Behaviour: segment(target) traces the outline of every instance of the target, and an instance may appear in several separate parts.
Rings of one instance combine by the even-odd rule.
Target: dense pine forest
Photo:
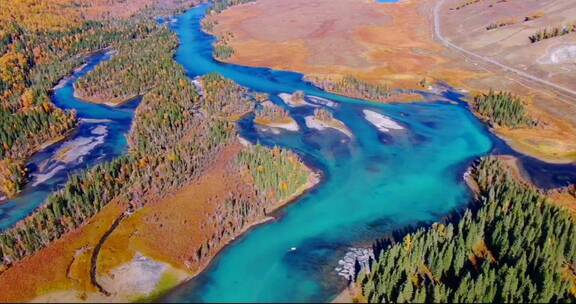
[[[236,141],[235,120],[254,110],[256,104],[262,97],[217,74],[210,74],[200,78],[198,88],[188,79],[182,67],[173,61],[176,37],[164,27],[146,23],[140,36],[133,42],[147,49],[138,50],[147,55],[140,59],[128,60],[117,72],[124,75],[138,66],[145,65],[150,73],[158,77],[153,88],[143,83],[120,81],[114,85],[125,93],[136,87],[149,87],[136,111],[134,122],[128,138],[130,150],[128,154],[113,161],[99,165],[83,173],[71,177],[63,189],[50,196],[45,203],[32,214],[12,228],[0,233],[0,269],[6,269],[23,258],[33,254],[69,232],[83,225],[104,207],[114,200],[128,202],[131,209],[135,210],[150,202],[158,200],[188,184],[200,176],[205,168],[210,165],[222,149]],[[280,149],[269,150],[259,146],[241,153],[237,163],[239,170],[245,170],[253,182],[257,197],[256,201],[243,198],[230,197],[230,203],[219,207],[222,218],[234,224],[218,227],[218,233],[199,249],[197,259],[205,258],[226,235],[232,235],[252,220],[266,213],[279,201],[285,199],[307,182],[309,172],[296,155]],[[85,80],[85,86],[90,87],[98,86],[100,80],[96,73]],[[15,174],[21,174],[20,169],[14,169]]]
[[[254,96],[248,96],[246,88],[240,86],[231,80],[227,79],[216,73],[212,73],[202,77],[201,83],[204,91],[205,107],[205,111],[211,115],[216,115],[231,120],[237,119],[249,112],[253,111],[256,101]],[[250,99],[250,103],[246,101]]]
[[[574,302],[576,298],[576,227],[574,219],[567,211],[551,204],[538,190],[516,180],[499,160],[490,157],[482,159],[472,172],[472,176],[479,188],[479,198],[472,210],[467,210],[458,222],[443,224],[435,224],[432,228],[422,229],[405,237],[401,243],[380,242],[375,245],[378,258],[372,265],[370,273],[360,276],[359,281],[363,294],[369,302],[565,302]]]
[[[270,150],[258,145],[247,151],[243,151],[238,158],[238,162],[247,167],[250,172],[260,196],[266,200],[275,202],[286,199],[295,192],[299,188],[306,184],[309,179],[309,171],[302,164],[298,156],[292,152],[278,148]]]
[[[391,95],[391,91],[388,85],[384,84],[373,84],[357,78],[351,75],[347,75],[338,80],[322,79],[317,79],[309,78],[313,83],[322,89],[330,92],[354,98],[363,99],[374,101],[386,101]]]
[[[16,195],[23,185],[26,177],[24,166],[28,157],[45,144],[62,138],[75,127],[77,120],[74,111],[63,111],[55,106],[50,99],[50,91],[56,83],[84,61],[86,54],[114,45],[118,41],[126,41],[140,38],[148,34],[151,28],[142,22],[131,20],[118,20],[96,21],[86,19],[80,9],[91,7],[91,2],[82,7],[70,6],[63,2],[45,1],[11,1],[9,4],[2,0],[3,8],[0,13],[0,142],[0,197],[4,194],[10,197]]]
[[[476,95],[472,101],[472,107],[482,118],[492,125],[496,125],[504,127],[514,128],[523,127],[530,127],[535,125],[535,122],[530,118],[522,101],[517,97],[508,92],[497,92],[492,90],[487,93]]]
[[[175,64],[170,56],[171,50],[177,46],[178,42],[168,29],[160,29],[142,39],[121,41],[115,49],[116,53],[111,60],[101,64],[93,71],[76,83],[76,94],[83,99],[95,102],[117,104],[143,94],[158,84],[163,79],[174,70]],[[154,56],[161,56],[158,58],[151,58]]]
[[[288,111],[285,110],[279,106],[274,104],[270,101],[266,101],[261,103],[255,113],[256,121],[259,121],[263,123],[272,122],[280,122],[293,121]]]

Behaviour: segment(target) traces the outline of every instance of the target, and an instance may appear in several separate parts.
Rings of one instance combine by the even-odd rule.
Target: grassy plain
[[[251,66],[261,66],[300,72],[309,77],[330,79],[351,75],[368,82],[386,84],[395,89],[422,89],[422,82],[444,81],[451,85],[472,92],[482,92],[490,89],[511,91],[525,100],[531,115],[539,121],[538,127],[511,129],[500,128],[493,130],[513,147],[524,153],[550,162],[567,163],[576,161],[576,96],[569,96],[503,71],[489,64],[465,56],[458,51],[446,48],[435,38],[433,9],[438,0],[404,0],[391,4],[380,4],[370,0],[351,1],[347,0],[260,0],[256,2],[231,8],[213,17],[215,34],[229,36],[228,44],[236,51],[228,62]],[[445,37],[458,45],[564,86],[576,87],[573,57],[569,57],[569,46],[576,45],[574,33],[532,44],[527,37],[542,28],[565,24],[570,21],[575,9],[570,0],[548,1],[506,1],[482,0],[456,10],[463,0],[447,0],[439,11],[440,24]],[[491,30],[485,27],[507,16],[518,19],[517,23]],[[524,18],[540,14],[544,14],[536,19],[524,22]]]

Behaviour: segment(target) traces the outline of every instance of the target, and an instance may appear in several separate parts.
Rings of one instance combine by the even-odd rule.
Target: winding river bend
[[[287,109],[299,124],[300,132],[259,128],[254,125],[251,116],[240,122],[241,135],[250,141],[286,147],[298,152],[312,166],[323,172],[323,182],[295,203],[279,212],[276,220],[253,230],[226,248],[203,274],[169,293],[163,301],[254,302],[329,301],[347,283],[334,272],[337,262],[351,246],[369,245],[375,239],[398,228],[437,220],[456,208],[462,207],[470,200],[470,194],[461,177],[472,160],[487,153],[508,153],[519,157],[526,171],[535,183],[546,188],[576,182],[575,165],[550,165],[512,151],[501,141],[490,134],[461,101],[462,95],[449,89],[439,94],[421,93],[438,102],[388,105],[369,103],[326,93],[303,81],[301,74],[220,63],[212,59],[212,37],[202,32],[200,24],[207,7],[199,6],[182,15],[171,25],[182,41],[175,59],[185,67],[191,78],[213,72],[217,72],[253,90],[270,94],[273,102]],[[83,102],[73,97],[75,81],[109,58],[109,53],[92,56],[87,64],[58,86],[53,93],[54,103],[61,108],[77,110],[80,123],[78,130],[66,140],[51,146],[35,155],[31,162],[32,180],[20,196],[0,206],[0,230],[12,226],[42,203],[46,197],[67,181],[69,175],[120,155],[127,150],[125,135],[129,130],[138,100],[117,108]],[[316,108],[326,108],[353,133],[352,137],[332,129],[319,130],[306,127],[306,120]],[[277,96],[283,93],[292,93],[298,90],[306,92],[308,105],[301,107],[290,107]],[[402,128],[380,130],[367,119],[367,113],[384,116]]]
[[[300,132],[265,129],[255,126],[250,117],[240,122],[241,134],[252,142],[287,147],[298,152],[312,165],[322,170],[324,174],[322,183],[296,203],[281,211],[276,221],[256,228],[224,250],[204,273],[173,291],[162,300],[177,302],[278,302],[330,301],[347,283],[337,277],[334,267],[349,247],[371,242],[386,233],[411,224],[434,221],[469,202],[470,196],[461,176],[472,159],[492,151],[511,153],[505,144],[491,135],[467,109],[460,99],[462,95],[449,90],[437,96],[426,96],[439,100],[433,103],[384,105],[371,104],[323,92],[303,80],[301,74],[220,63],[212,59],[212,37],[202,31],[200,24],[207,6],[192,9],[178,18],[171,26],[182,40],[175,59],[186,68],[190,77],[217,72],[253,90],[270,94],[273,102],[287,109],[299,124]],[[522,156],[521,161],[528,168],[549,168],[535,172],[534,179],[545,187],[575,179],[573,166],[553,166]],[[352,138],[335,130],[319,130],[308,128],[305,121],[318,106],[328,109],[353,132]],[[366,110],[382,114],[399,124],[403,129],[380,131],[366,119]],[[308,106],[289,107],[277,95],[301,90],[313,98],[307,98]],[[559,181],[554,180],[554,174],[564,169],[569,174]]]
[[[93,166],[99,163],[113,159],[124,153],[127,149],[126,134],[130,129],[135,109],[140,101],[136,100],[116,108],[84,102],[74,97],[74,84],[77,80],[91,71],[99,64],[110,59],[110,54],[101,52],[89,57],[85,65],[79,68],[69,77],[61,81],[54,89],[52,100],[58,107],[68,110],[76,110],[79,120],[79,124],[75,131],[64,140],[45,149],[34,155],[28,166],[31,171],[30,181],[19,196],[7,202],[0,205],[0,230],[10,227],[25,217],[42,203],[54,191],[62,187],[68,179],[70,175]]]

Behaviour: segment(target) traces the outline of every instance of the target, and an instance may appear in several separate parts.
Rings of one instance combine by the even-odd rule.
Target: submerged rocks
[[[373,250],[368,248],[357,248],[351,247],[342,259],[338,261],[338,266],[334,270],[341,276],[345,278],[350,281],[354,281],[359,273],[363,271],[370,271],[370,266],[372,262],[375,258]]]

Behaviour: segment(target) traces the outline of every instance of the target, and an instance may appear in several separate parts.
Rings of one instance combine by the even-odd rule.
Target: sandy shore
[[[287,93],[282,93],[278,95],[283,101],[285,103],[291,107],[311,106],[315,106],[307,102],[303,99],[294,99],[292,95]]]
[[[305,120],[307,127],[312,129],[323,130],[327,128],[331,128],[341,132],[348,136],[348,137],[352,138],[354,137],[352,133],[346,126],[344,123],[336,119],[333,119],[329,122],[322,121],[313,116],[305,116]]]
[[[142,95],[136,94],[124,97],[116,98],[101,98],[89,96],[85,96],[78,93],[78,91],[74,85],[74,93],[73,95],[75,98],[85,102],[97,104],[102,104],[111,107],[118,107],[137,99]]]
[[[382,132],[388,132],[392,130],[402,130],[405,128],[390,118],[374,111],[365,109],[363,112],[366,120],[367,120],[372,124],[379,130]]]
[[[334,108],[338,106],[338,104],[337,103],[327,99],[315,96],[308,96],[309,99],[313,102],[317,104],[318,104],[332,108]]]
[[[267,121],[260,119],[255,119],[255,123],[261,126],[273,128],[277,128],[282,129],[289,131],[295,132],[299,131],[299,127],[297,123],[297,122],[290,118],[288,122],[288,120],[284,122],[274,121]]]

